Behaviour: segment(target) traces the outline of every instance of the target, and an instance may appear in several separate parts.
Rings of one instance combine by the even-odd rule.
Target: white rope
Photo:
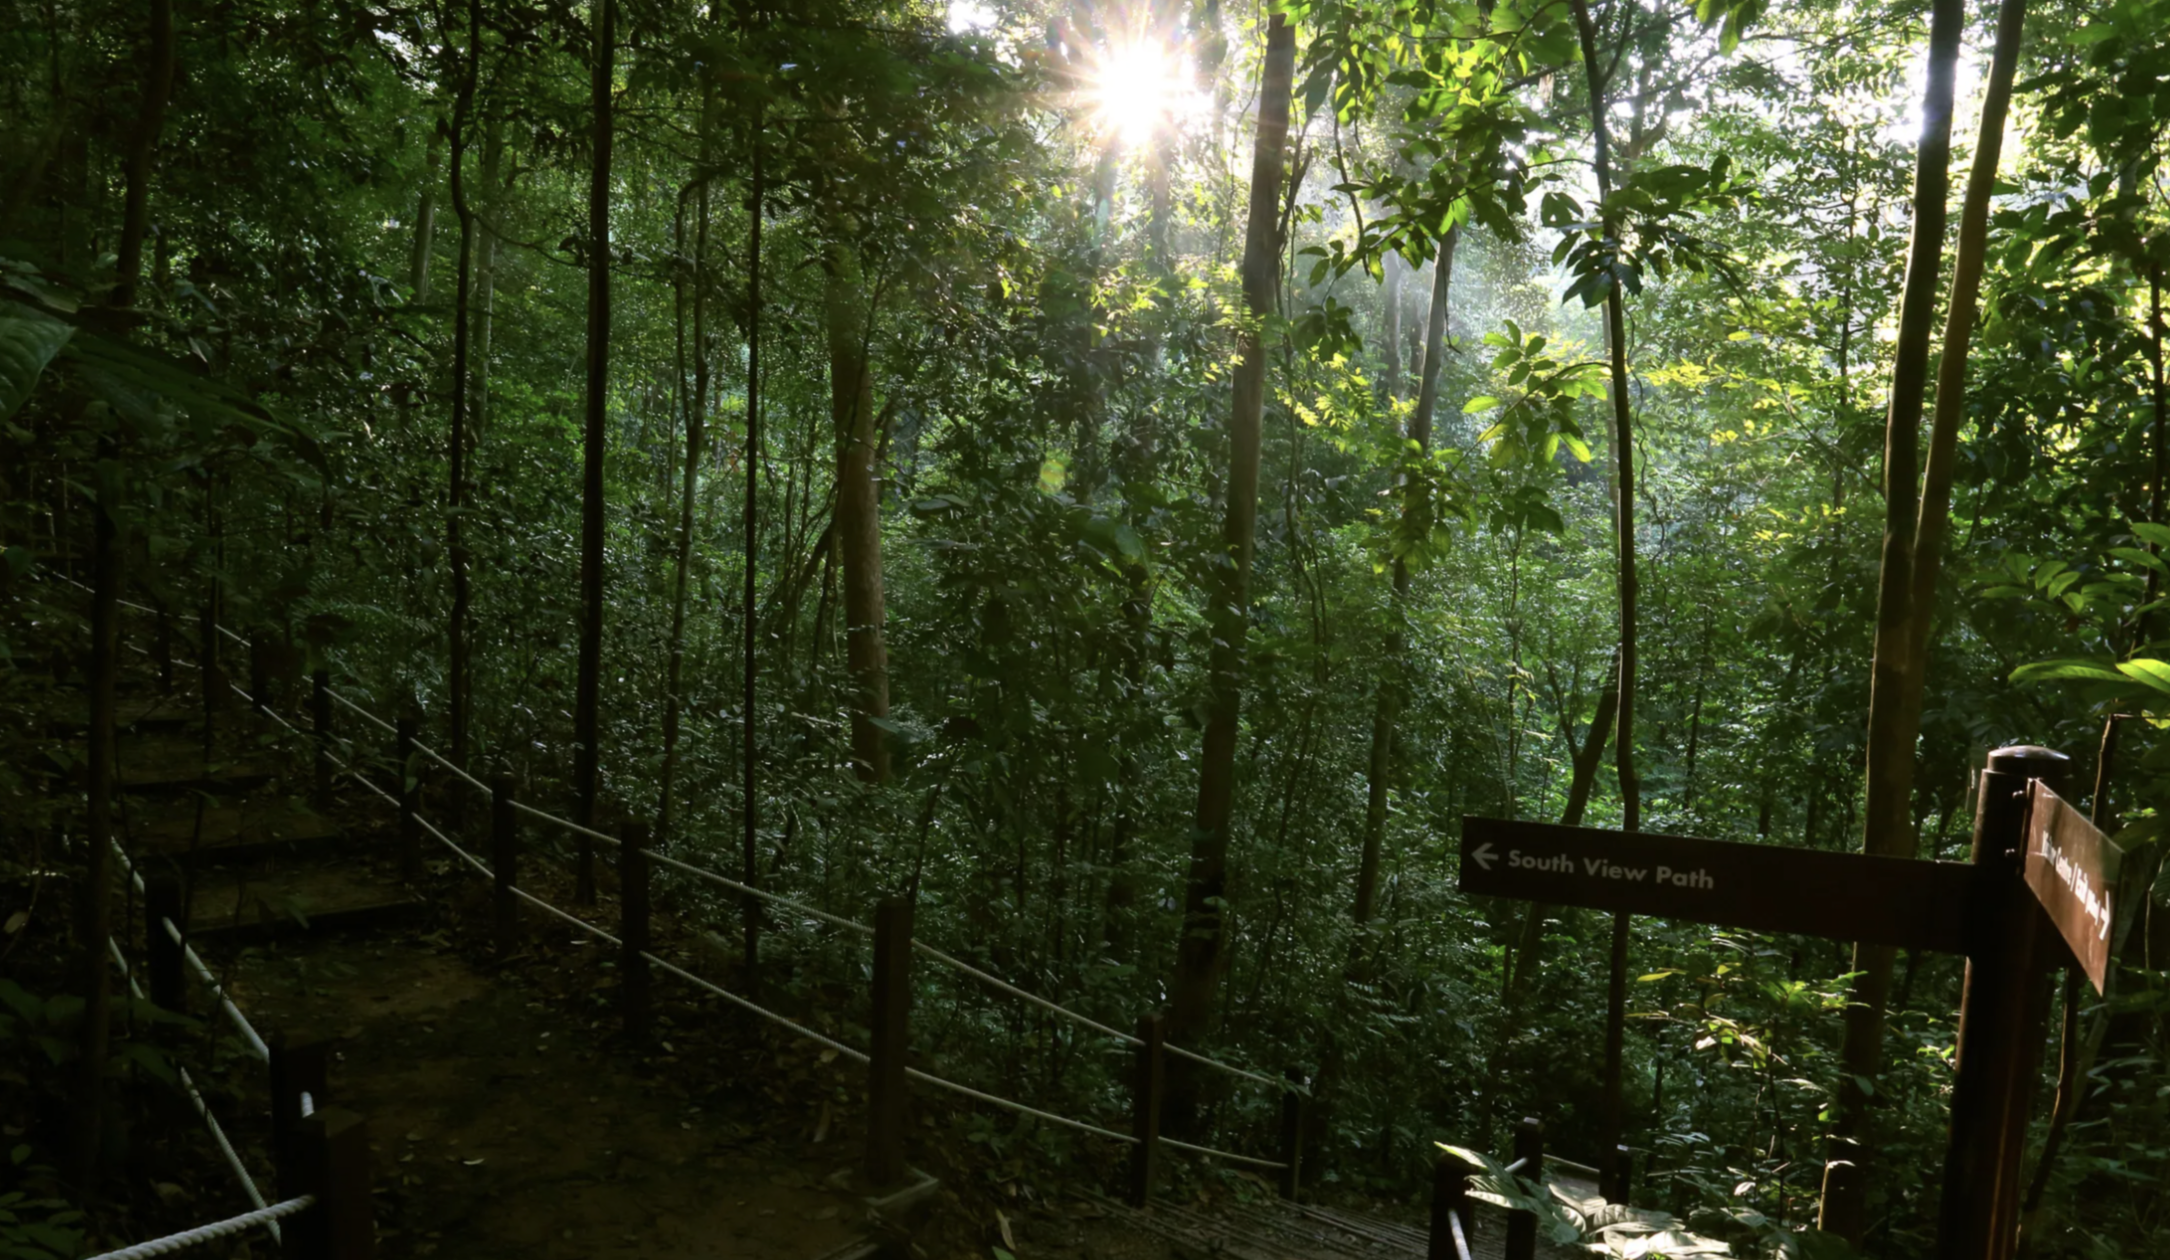
[[[1285,1163],[1244,1156],[1220,1150],[1198,1146],[1168,1138],[1160,1138],[1160,1144],[1176,1149],[1204,1156],[1271,1170],[1284,1170],[1289,1166]]]
[[[875,931],[872,927],[815,908],[782,896],[749,886],[705,868],[695,866],[650,850],[641,850],[643,856],[693,876],[716,883],[727,888],[781,905],[837,926],[871,935]]]
[[[1473,1260],[1472,1250],[1465,1234],[1459,1213],[1451,1211],[1448,1213],[1454,1245],[1459,1260]]]
[[[485,794],[489,794],[492,789],[473,776],[418,740],[412,740],[411,747],[434,760],[441,766]]]
[[[243,1164],[222,1127],[197,1088],[186,1068],[176,1064],[175,1068],[178,1078],[200,1117],[205,1122],[222,1154],[235,1174],[252,1206],[261,1211],[267,1204],[252,1176]],[[108,942],[112,957],[127,981],[130,992],[138,1000],[147,1000],[140,986],[135,979],[117,941],[109,937]],[[264,1226],[275,1240],[280,1240],[281,1232],[275,1223],[266,1221]]]
[[[516,897],[575,927],[612,945],[622,947],[623,943],[620,938],[561,909],[552,904],[525,891],[514,884],[507,889]]]
[[[268,1063],[269,1059],[268,1046],[219,984],[210,970],[193,948],[186,944],[182,933],[170,918],[162,918],[161,923],[171,939],[182,947],[184,957],[194,970],[200,980],[213,993],[255,1055]]]
[[[248,640],[241,635],[225,627],[214,622],[214,629],[219,633],[224,635],[237,644],[248,645]]]
[[[327,693],[340,704],[388,734],[397,734],[397,728],[348,699],[337,690],[326,686]]]
[[[303,1195],[298,1197],[233,1217],[113,1251],[100,1253],[89,1260],[148,1260],[203,1243],[243,1232],[258,1225],[264,1225],[307,1209],[315,1203],[315,1195]]]
[[[570,831],[587,836],[609,846],[616,847],[620,845],[620,840],[603,832],[583,826],[517,800],[511,802],[514,809],[538,820],[550,823]]]
[[[813,1041],[863,1065],[871,1060],[866,1053],[806,1028],[783,1016],[762,1007],[674,964],[650,952],[642,951],[642,957],[667,971],[748,1011],[769,1020],[802,1037]]]
[[[1143,1041],[1133,1035],[1124,1033],[1001,980],[915,938],[911,943],[913,948],[1011,995],[1133,1046],[1143,1046]]]
[[[1164,1044],[1163,1048],[1165,1052],[1224,1072],[1276,1088],[1308,1094],[1308,1090],[1296,1083],[1273,1078],[1212,1059],[1198,1053],[1170,1044]]]
[[[1133,1136],[1050,1113],[973,1089],[935,1076],[915,1068],[906,1067],[906,1075],[911,1078],[946,1089],[988,1104],[1088,1133],[1126,1143],[1135,1144],[1138,1140]]]
[[[1528,1164],[1528,1158],[1525,1156],[1517,1159],[1504,1167],[1503,1172],[1511,1175],[1516,1173]]]

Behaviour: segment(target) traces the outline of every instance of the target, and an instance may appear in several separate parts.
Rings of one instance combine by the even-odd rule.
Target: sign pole
[[[1968,901],[1968,962],[1958,1031],[1956,1071],[1939,1217],[1937,1260],[2007,1260],[2016,1244],[2019,1169],[2043,1018],[2041,914],[2021,877],[2029,779],[2058,782],[2070,760],[2062,754],[2032,745],[1994,750],[1979,780],[1972,856],[1977,884]]]

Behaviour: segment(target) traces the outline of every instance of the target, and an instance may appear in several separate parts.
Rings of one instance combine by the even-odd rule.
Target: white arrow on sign
[[[1491,843],[1488,841],[1481,844],[1470,853],[1471,858],[1477,862],[1483,870],[1490,871],[1498,860]]]

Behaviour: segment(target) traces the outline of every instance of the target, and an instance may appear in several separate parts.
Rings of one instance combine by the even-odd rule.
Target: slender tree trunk
[[[1255,323],[1238,334],[1239,361],[1234,376],[1222,556],[1215,562],[1207,593],[1212,634],[1196,820],[1167,1030],[1170,1041],[1194,1041],[1209,1027],[1222,968],[1227,857],[1233,818],[1234,777],[1249,610],[1249,579],[1254,547],[1267,356]],[[1259,102],[1242,273],[1247,318],[1261,322],[1275,311],[1279,248],[1277,223],[1284,172],[1295,52],[1295,33],[1282,13],[1270,17]],[[1174,1124],[1186,1127],[1195,1107],[1197,1077],[1186,1059],[1170,1063],[1168,1096]]]
[[[1616,280],[1607,287],[1605,308],[1615,479],[1617,578],[1620,626],[1615,757],[1623,810],[1622,830],[1631,834],[1640,830],[1640,786],[1634,762],[1638,634],[1639,579],[1636,561],[1635,512],[1635,455],[1625,339],[1623,286]],[[1610,1175],[1622,1131],[1626,965],[1630,920],[1624,912],[1614,912],[1610,942],[1603,1112],[1599,1140],[1599,1166]],[[1609,201],[1613,178],[1605,77],[1597,52],[1596,29],[1585,0],[1571,0],[1588,81],[1593,133],[1595,175],[1601,202]],[[1606,237],[1618,239],[1619,229],[1610,206],[1601,207]]]
[[[92,647],[89,665],[90,703],[86,775],[85,874],[79,888],[76,912],[77,982],[73,989],[85,1002],[78,1027],[76,1098],[71,1123],[70,1174],[87,1199],[94,1197],[104,1124],[105,1081],[110,1037],[110,991],[107,978],[107,943],[112,930],[111,906],[116,677],[118,669],[119,593],[123,572],[111,483],[102,481],[96,502],[92,581]],[[99,458],[113,458],[111,439],[100,438]]]
[[[589,198],[589,236],[580,634],[575,716],[575,818],[583,827],[595,827],[598,804],[600,663],[604,606],[605,512],[605,466],[611,323],[610,217],[616,0],[600,0],[597,10],[592,86],[593,152]],[[593,841],[583,835],[579,848],[575,898],[590,905],[596,896]]]
[[[747,433],[745,444],[745,481],[742,506],[745,556],[742,685],[742,792],[744,801],[741,880],[751,888],[761,881],[756,848],[759,816],[758,769],[758,731],[756,719],[757,644],[754,618],[759,526],[758,477],[762,436],[761,429],[762,233],[766,197],[762,110],[757,104],[752,129],[752,178],[749,192]],[[761,923],[759,899],[749,895],[742,898],[744,961],[749,986],[758,976],[758,948]]]
[[[1403,283],[1408,270],[1398,253],[1388,252],[1383,263],[1383,280],[1381,345],[1385,359],[1381,399],[1390,406],[1398,399],[1401,386],[1402,294]]]
[[[832,245],[827,283],[828,345],[831,373],[831,400],[837,440],[837,487],[836,514],[842,560],[847,670],[851,683],[851,738],[855,773],[865,783],[886,782],[890,774],[888,744],[879,722],[887,719],[888,691],[876,452],[877,439],[869,345],[872,313],[867,307],[855,248],[840,242]]]
[[[1910,805],[1915,752],[1906,720],[1915,633],[1912,593],[1917,516],[1918,447],[1947,210],[1954,79],[1965,12],[1958,0],[1933,0],[1923,130],[1917,152],[1912,235],[1901,301],[1887,424],[1884,478],[1886,505],[1869,714],[1863,851],[1875,855],[1910,855],[1914,847]],[[1858,1244],[1867,1225],[1866,1126],[1869,1096],[1856,1082],[1874,1079],[1880,1069],[1886,1007],[1890,994],[1894,955],[1889,947],[1858,944],[1851,969],[1859,974],[1845,1017],[1838,1101],[1827,1147],[1819,1226]]]
[[[674,551],[673,587],[662,723],[663,752],[659,772],[659,799],[653,844],[659,851],[668,847],[673,816],[673,795],[681,717],[686,607],[699,470],[704,436],[709,378],[709,363],[705,333],[706,252],[709,223],[709,176],[704,168],[695,193],[695,238],[691,257],[692,387],[689,401],[685,396],[683,363],[678,374],[685,439],[685,458],[681,473],[678,528]],[[681,280],[677,314],[683,319],[685,281]],[[704,131],[702,166],[711,163]],[[680,323],[680,344],[683,348],[684,324]],[[684,249],[681,226],[679,248]]]
[[[412,301],[417,305],[425,304],[429,297],[430,264],[434,240],[437,174],[441,158],[442,131],[432,131],[426,147],[425,168],[422,184],[418,197],[415,228],[409,263],[410,287],[413,293]]]
[[[1385,675],[1378,684],[1367,775],[1367,802],[1352,917],[1360,930],[1373,918],[1378,883],[1379,859],[1387,816],[1403,676],[1406,672],[1408,603],[1412,578],[1405,559],[1397,557],[1392,568],[1392,629],[1389,634]],[[1445,352],[1454,258],[1459,227],[1451,228],[1440,242],[1427,321],[1418,402],[1411,415],[1406,436],[1421,454],[1429,451],[1439,383]],[[1405,484],[1402,518],[1405,527],[1430,515],[1421,483]],[[1389,293],[1399,304],[1390,282]]]
[[[1579,748],[1572,744],[1571,713],[1561,718],[1572,750],[1569,795],[1559,823],[1565,826],[1581,826],[1603,759],[1603,753],[1616,722],[1618,695],[1616,666],[1611,680],[1602,688],[1595,711]],[[1552,907],[1533,902],[1527,909],[1514,954],[1507,990],[1507,1006],[1516,1007],[1535,973],[1542,940],[1542,924]]]
[[[469,735],[469,670],[467,637],[471,595],[464,531],[466,500],[470,346],[470,311],[476,217],[467,199],[464,178],[466,132],[473,110],[480,63],[481,0],[468,0],[468,47],[463,77],[456,97],[452,124],[450,190],[460,233],[456,280],[449,444],[449,484],[446,537],[453,600],[448,623],[449,759],[464,769]],[[456,819],[466,794],[454,795]]]
[[[118,245],[117,276],[110,303],[118,308],[134,304],[142,265],[143,247],[149,228],[148,196],[152,162],[170,93],[175,64],[173,0],[150,0],[149,58],[139,111],[125,163],[124,219]]]
[[[503,138],[500,120],[494,116],[485,119],[482,171],[483,199],[478,209],[474,289],[471,295],[473,334],[468,373],[470,381],[469,430],[477,447],[487,435],[489,419],[489,389],[494,323],[495,264],[498,237],[496,229],[503,206]]]

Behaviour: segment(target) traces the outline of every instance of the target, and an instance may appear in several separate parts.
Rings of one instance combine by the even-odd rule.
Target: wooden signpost
[[[2023,874],[2028,887],[2042,906],[2098,994],[2103,994],[2113,935],[2117,878],[2123,852],[2087,819],[2039,780],[2032,783]]]
[[[2046,945],[2052,924],[2100,991],[2114,933],[2118,850],[2051,788],[2068,759],[2046,748],[2016,747],[1993,751],[1980,778],[1972,863],[1931,862],[1471,817],[1464,820],[1460,879],[1467,893],[1967,955],[1937,1251],[1938,1260],[2008,1260],[2016,1245],[2021,1162],[2046,1005],[2045,974],[2058,960]]]

